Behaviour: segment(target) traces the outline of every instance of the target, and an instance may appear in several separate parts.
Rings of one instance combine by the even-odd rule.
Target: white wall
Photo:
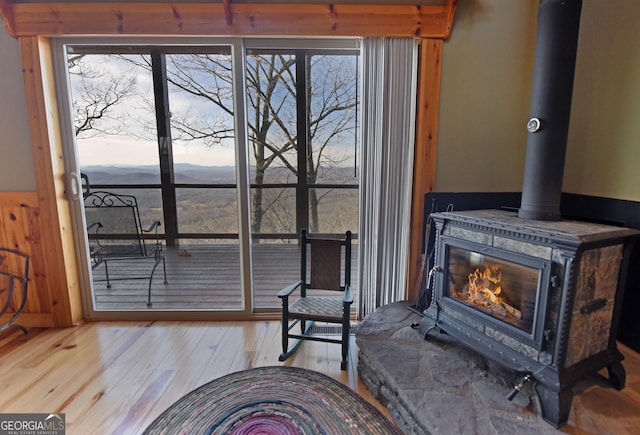
[[[4,26],[0,26],[0,168],[0,191],[9,192],[27,192],[36,190],[36,184],[26,106],[24,86],[17,40],[10,37]]]

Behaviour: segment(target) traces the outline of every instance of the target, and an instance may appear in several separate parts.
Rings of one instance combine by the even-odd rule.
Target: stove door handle
[[[595,299],[587,303],[580,308],[580,312],[583,314],[588,314],[596,311],[603,308],[607,305],[607,299],[605,298],[598,298],[600,299]]]

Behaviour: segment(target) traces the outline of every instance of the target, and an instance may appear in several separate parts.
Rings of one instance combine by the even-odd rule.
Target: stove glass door
[[[533,329],[539,283],[542,272],[538,269],[452,245],[447,245],[448,266],[447,271],[448,285],[443,286],[446,296],[509,324],[531,335]]]

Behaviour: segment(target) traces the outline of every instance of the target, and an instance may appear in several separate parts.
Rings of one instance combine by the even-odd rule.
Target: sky
[[[78,150],[80,166],[83,167],[97,165],[111,165],[128,166],[159,165],[157,146],[157,141],[153,140],[134,139],[116,136],[96,137],[78,140]],[[194,144],[180,145],[174,143],[174,163],[187,163],[208,166],[235,166],[235,154],[232,146],[222,146],[210,149]]]
[[[92,71],[102,71],[119,77],[135,75],[135,94],[122,101],[127,106],[118,105],[116,110],[122,121],[121,133],[89,137],[85,137],[81,134],[77,139],[79,162],[81,167],[100,165],[130,165],[134,166],[147,165],[158,165],[157,139],[155,137],[155,116],[153,106],[153,85],[150,71],[134,67],[129,63],[111,58],[107,62],[104,55],[89,55],[82,60]],[[195,141],[187,142],[173,140],[174,163],[187,163],[208,166],[235,166],[235,155],[232,143],[211,148]],[[179,92],[171,91],[170,96],[172,111],[191,111],[201,118],[206,115],[206,107],[194,107],[199,100]],[[81,95],[80,76],[72,74],[70,77],[74,99]],[[106,89],[95,83],[108,81],[102,75],[98,81],[88,81],[89,86],[96,86],[96,89]],[[101,119],[101,129],[111,121],[107,119]],[[140,60],[139,56],[133,55],[131,59]],[[126,106],[126,112],[121,108]]]
[[[159,165],[153,90],[151,72],[145,67],[136,66],[124,60],[103,55],[88,55],[82,58],[83,74],[78,74],[77,68],[70,76],[71,89],[75,112],[80,120],[84,119],[83,108],[90,107],[95,95],[109,96],[118,80],[135,80],[133,92],[120,100],[108,114],[95,122],[98,129],[112,132],[98,135],[96,130],[81,133],[76,139],[80,167],[103,165],[132,166]],[[202,140],[177,140],[179,132],[175,130],[176,122],[182,119],[195,131],[206,131],[233,124],[233,118],[205,98],[195,98],[190,94],[172,84],[169,88],[169,101],[173,141],[173,159],[175,164],[184,163],[207,166],[232,166],[236,165],[233,141],[229,139],[208,148]],[[324,154],[333,158],[333,165],[354,166],[353,139],[345,143],[336,137]],[[202,89],[213,94],[218,88],[222,94],[230,92],[225,81],[213,82],[209,73],[195,81]],[[130,61],[141,62],[143,58],[138,55],[129,55]]]

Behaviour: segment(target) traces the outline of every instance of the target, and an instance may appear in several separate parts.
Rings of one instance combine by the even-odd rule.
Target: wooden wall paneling
[[[15,250],[32,258],[34,254],[30,241],[32,237],[31,230],[31,221],[30,217],[32,208],[37,207],[37,195],[34,193],[23,193],[24,201],[19,201],[17,195],[11,193],[0,194],[0,246],[4,248]],[[40,304],[37,289],[28,293],[28,301],[23,312],[40,312]],[[14,258],[8,257],[6,260],[10,262],[8,270],[21,273],[25,273],[21,266]],[[19,306],[22,297],[21,293],[14,294],[12,307],[15,313],[15,307]],[[32,284],[34,273],[30,270],[29,277],[29,284]],[[34,284],[31,288],[35,288],[35,282]]]
[[[0,208],[9,207],[29,207],[34,208],[38,206],[37,192],[0,192]]]
[[[38,254],[34,252],[29,241],[31,238],[31,209],[26,206],[3,208],[3,218],[4,222],[2,224],[5,241],[3,245],[28,256],[30,260]],[[41,312],[40,296],[38,291],[37,284],[34,279],[33,267],[30,267],[28,279],[30,288],[27,294],[27,304],[23,312]],[[11,265],[12,270],[17,272],[24,273],[23,269],[16,260]],[[20,293],[14,295],[14,307],[18,307],[22,297]]]
[[[46,279],[45,268],[45,259],[43,251],[41,233],[41,223],[39,207],[36,205],[26,210],[28,213],[28,227],[30,232],[30,236],[27,243],[31,246],[30,269],[30,277],[28,303],[35,308],[28,311],[32,313],[46,314],[47,324],[38,326],[53,326],[52,303],[52,298],[49,285]],[[32,300],[37,298],[37,304]],[[24,223],[27,224],[27,218]]]
[[[44,327],[53,326],[53,319],[50,311],[51,303],[47,285],[40,272],[43,267],[42,261],[43,257],[39,237],[39,217],[37,192],[1,192],[0,197],[0,246],[16,250],[29,256],[29,270],[27,300],[22,314],[18,319],[17,323],[30,327]],[[22,299],[21,293],[14,295],[12,308],[18,307]],[[11,314],[7,313],[0,320],[7,321]]]
[[[208,3],[132,2],[39,2],[11,3],[7,5],[6,17],[7,26],[12,25],[11,34],[18,36],[91,34],[164,35],[259,35],[284,36],[288,35],[321,36],[413,36],[437,38],[446,38],[450,29],[452,0],[442,5],[382,4],[233,3],[225,10],[224,2]]]
[[[70,208],[66,193],[65,179],[66,175],[62,151],[62,143],[59,125],[49,41],[42,37],[20,37],[19,42],[24,78],[27,107],[33,151],[40,212],[40,229],[44,267],[43,273],[50,291],[52,310],[55,326],[70,326],[82,320],[82,312],[78,273],[78,262],[75,253],[73,227],[70,216]]]
[[[419,295],[416,285],[420,270],[422,249],[424,234],[423,228],[424,222],[424,193],[433,191],[435,187],[436,153],[437,146],[442,48],[444,42],[440,39],[422,39],[420,49],[417,111],[416,116],[416,132],[412,206],[411,217],[411,233],[408,280],[407,299],[414,302]]]

